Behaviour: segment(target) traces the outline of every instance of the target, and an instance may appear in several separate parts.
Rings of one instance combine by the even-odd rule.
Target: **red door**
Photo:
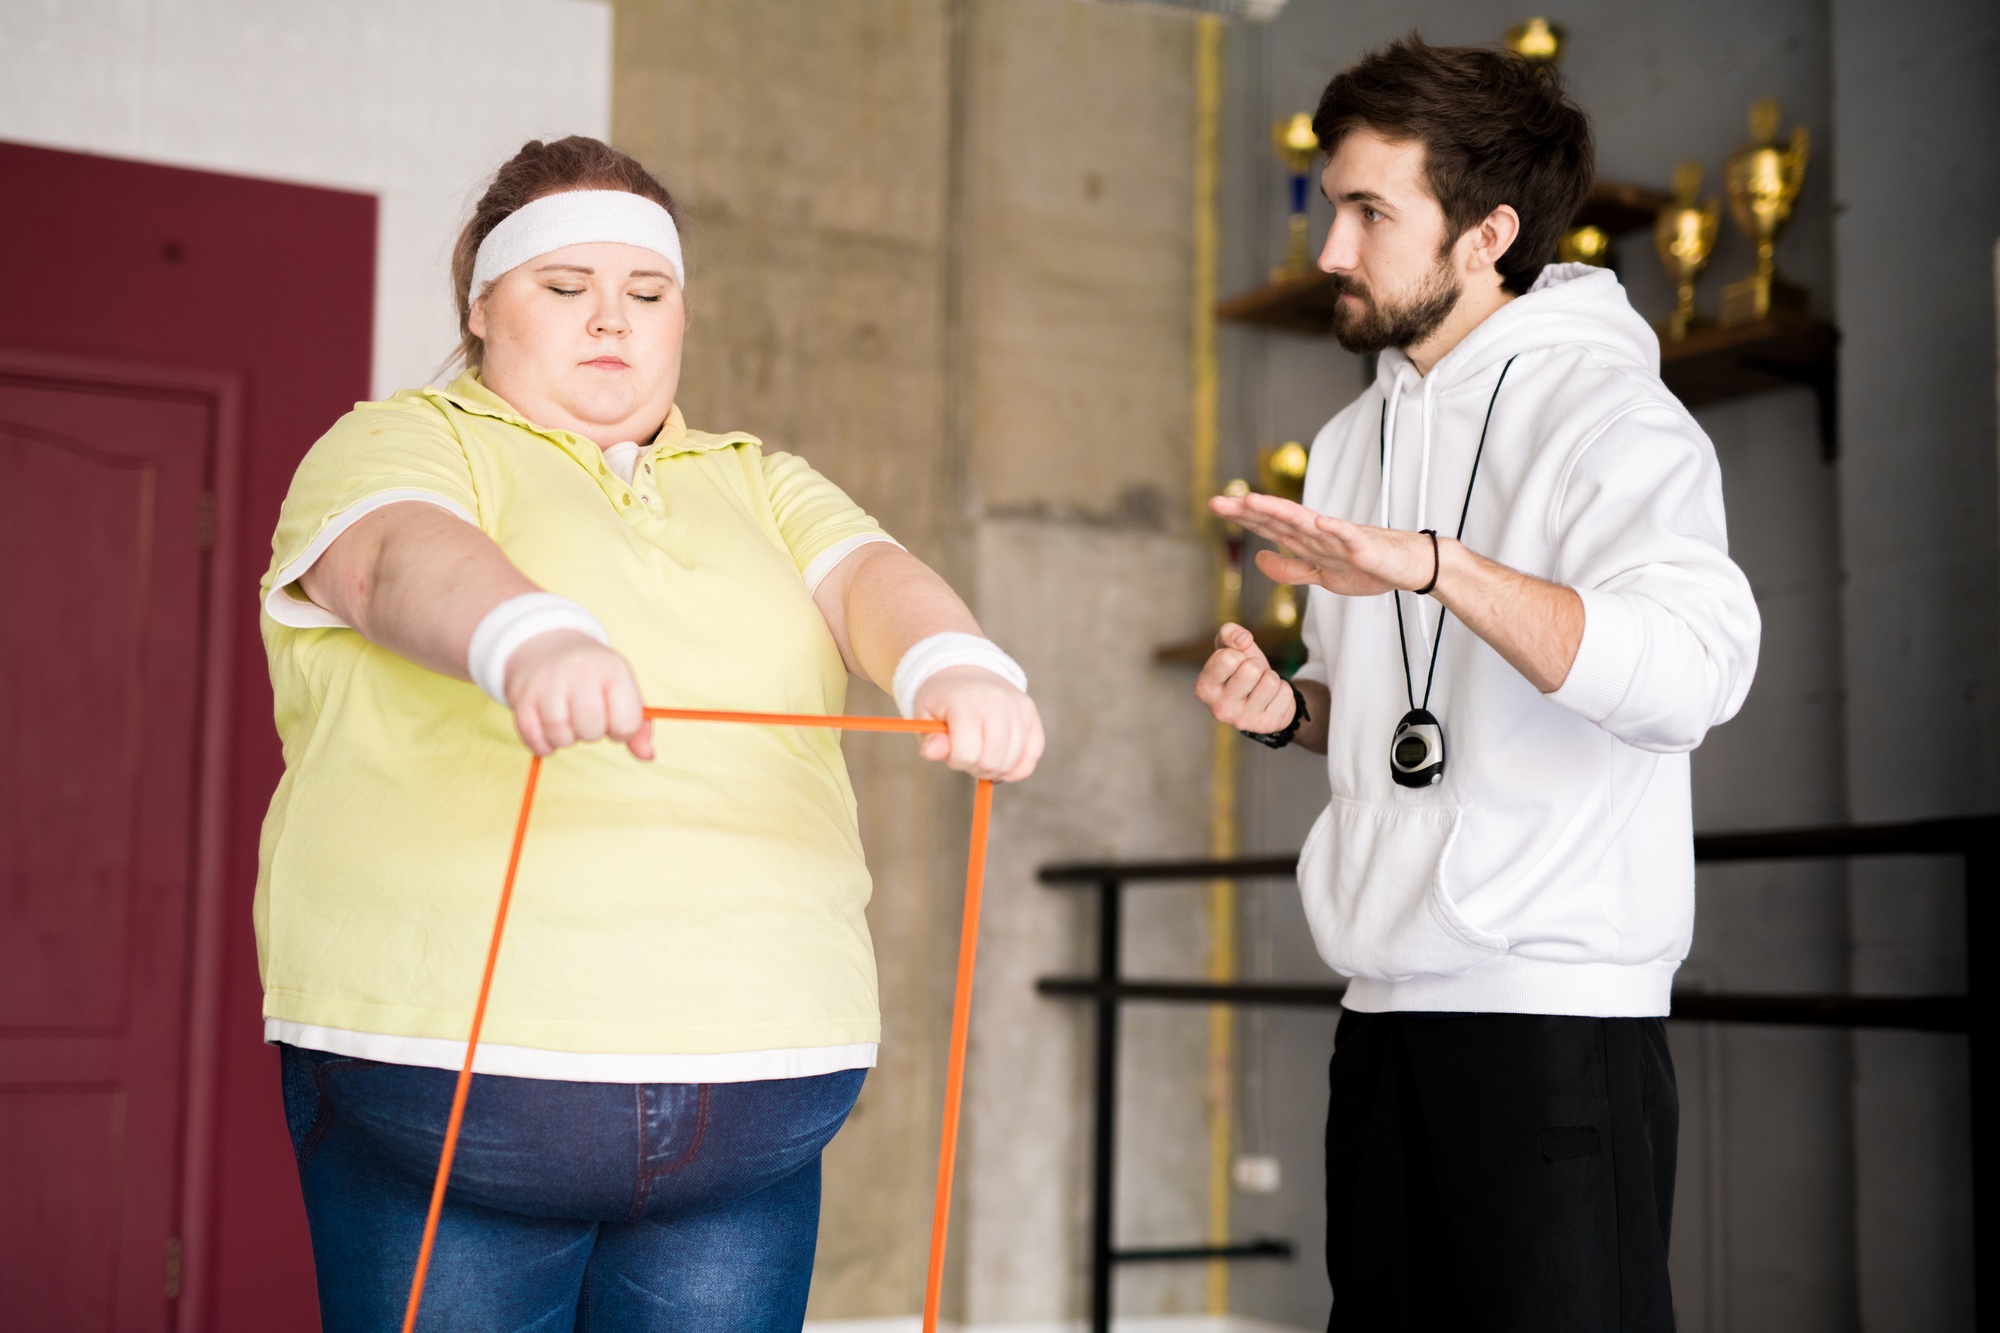
[[[178,1279],[174,1237],[194,833],[205,500],[218,412],[214,400],[121,384],[109,373],[96,381],[15,373],[0,359],[0,1105],[0,1326],[18,1333],[166,1329]]]
[[[368,390],[376,202],[367,195],[0,143],[0,215],[0,252],[27,257],[0,298],[0,1333],[39,1329],[212,1333],[309,1333],[317,1326],[311,1258],[279,1090],[277,1056],[263,1044],[250,916],[259,825],[280,770],[254,592],[289,477],[311,442]]]

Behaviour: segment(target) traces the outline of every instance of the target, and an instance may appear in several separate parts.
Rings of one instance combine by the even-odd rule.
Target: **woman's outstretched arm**
[[[482,531],[440,507],[418,502],[390,504],[363,517],[337,538],[297,582],[309,598],[374,643],[431,670],[462,680],[469,680],[468,656],[473,633],[489,611],[515,597],[540,591]],[[522,740],[542,756],[570,744],[612,737],[642,759],[653,758],[650,726],[633,673],[623,657],[579,630],[557,628],[524,641],[506,660],[505,693]]]
[[[861,546],[832,570],[813,594],[850,671],[892,693],[896,668],[911,647],[935,634],[954,632],[982,635],[968,607],[939,575],[902,548],[884,542]],[[912,714],[945,720],[950,734],[925,737],[921,751],[926,759],[945,761],[951,768],[999,781],[1019,781],[1032,773],[1044,749],[1044,736],[1038,712],[1027,695],[998,674],[972,665],[940,669],[917,691]]]

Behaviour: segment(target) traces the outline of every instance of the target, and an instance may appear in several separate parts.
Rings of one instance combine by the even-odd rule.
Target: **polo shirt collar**
[[[426,385],[422,393],[449,402],[464,411],[506,422],[566,445],[587,444],[593,454],[600,452],[595,445],[569,432],[537,426],[483,384],[475,371],[465,370],[445,389]],[[759,438],[743,432],[712,433],[690,430],[677,403],[671,407],[667,418],[644,453],[674,454],[709,452],[742,444],[761,445]]]

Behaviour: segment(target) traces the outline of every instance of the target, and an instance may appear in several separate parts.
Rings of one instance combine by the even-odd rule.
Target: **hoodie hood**
[[[1654,331],[1632,308],[1614,273],[1582,264],[1546,265],[1530,291],[1508,302],[1475,328],[1424,376],[1402,349],[1385,350],[1378,361],[1376,385],[1386,403],[1386,435],[1378,504],[1373,523],[1394,527],[1391,482],[1406,404],[1414,404],[1421,420],[1415,528],[1426,527],[1436,421],[1455,388],[1488,378],[1520,355],[1559,347],[1571,353],[1580,350],[1603,367],[1642,371],[1647,379],[1658,381],[1659,349]]]
[[[1547,264],[1528,293],[1513,299],[1479,325],[1433,367],[1430,377],[1421,377],[1402,349],[1385,349],[1378,361],[1376,382],[1386,396],[1394,393],[1400,379],[1406,392],[1419,380],[1429,378],[1436,393],[1462,380],[1478,377],[1497,364],[1524,352],[1557,345],[1590,347],[1606,362],[1628,366],[1656,378],[1659,371],[1659,342],[1653,329],[1632,307],[1616,275],[1609,270],[1581,264]]]

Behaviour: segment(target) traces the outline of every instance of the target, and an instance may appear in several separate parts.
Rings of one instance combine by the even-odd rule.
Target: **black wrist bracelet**
[[[1412,590],[1417,595],[1427,595],[1434,591],[1437,585],[1441,568],[1441,560],[1438,535],[1434,529],[1422,529],[1421,534],[1429,537],[1432,543],[1434,560],[1432,577],[1428,583],[1422,587]]]
[[[1294,717],[1282,730],[1269,733],[1257,733],[1239,730],[1248,739],[1272,749],[1280,749],[1291,744],[1301,725],[1311,720],[1303,695],[1295,684],[1288,680],[1286,684],[1291,691],[1295,705]]]

